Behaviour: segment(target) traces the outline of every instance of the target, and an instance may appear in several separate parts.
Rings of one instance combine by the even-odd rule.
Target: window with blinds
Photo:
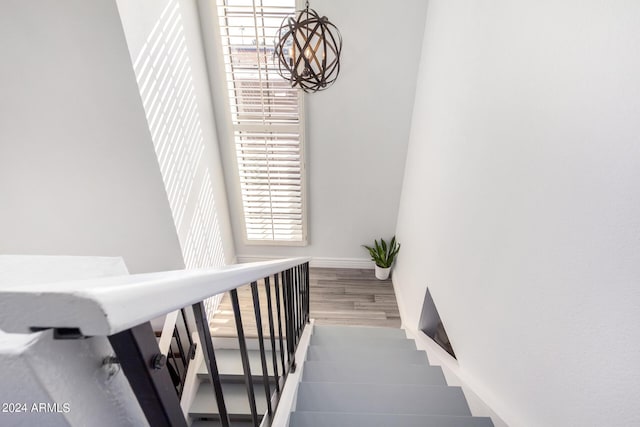
[[[305,244],[306,240],[305,183],[303,149],[303,124],[301,115],[302,95],[277,73],[273,54],[276,34],[284,18],[295,12],[295,0],[217,0],[219,24],[223,50],[229,101],[241,190],[246,236],[249,242]]]

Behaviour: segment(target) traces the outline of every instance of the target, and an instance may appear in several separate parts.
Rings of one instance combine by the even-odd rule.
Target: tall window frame
[[[305,162],[304,96],[302,91],[291,88],[290,83],[278,75],[273,53],[276,33],[284,18],[294,13],[296,9],[295,0],[216,0],[218,34],[224,65],[224,73],[232,138],[242,207],[242,223],[245,244],[300,246],[308,245],[307,208],[307,180]]]

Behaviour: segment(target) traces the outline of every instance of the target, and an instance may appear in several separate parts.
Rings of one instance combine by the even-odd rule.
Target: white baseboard
[[[311,267],[320,268],[333,268],[356,269],[373,269],[374,265],[371,260],[364,258],[340,258],[318,257],[312,257],[310,264]],[[242,255],[238,255],[237,259],[239,263],[243,263],[265,261],[281,259],[287,258],[288,257],[266,256]]]
[[[509,415],[505,417],[506,411],[501,406],[501,401],[497,399],[469,376],[459,364],[457,360],[451,356],[434,341],[415,326],[407,324],[406,308],[403,300],[399,296],[397,280],[393,279],[393,284],[402,324],[402,329],[404,329],[407,337],[415,341],[417,349],[425,351],[430,364],[442,367],[448,386],[461,386],[471,410],[474,416],[489,416],[496,427],[507,427],[516,423],[508,424],[505,419],[511,420],[516,419]],[[494,408],[500,408],[500,416],[498,413]]]
[[[451,356],[434,341],[424,333],[415,329],[404,327],[407,337],[415,341],[417,349],[425,351],[427,355],[430,365],[441,367],[448,385],[461,387],[465,396],[473,416],[484,417],[490,417],[495,427],[506,427],[517,424],[504,422],[507,418],[503,416],[506,411],[502,410],[500,416],[493,408],[498,408],[501,404],[501,400],[495,398],[495,396],[483,387],[461,368],[457,360]],[[516,418],[510,417],[511,421]]]
[[[358,258],[339,258],[317,257],[313,257],[310,266],[320,268],[334,268],[357,269],[374,269],[374,265],[372,261],[368,259]]]

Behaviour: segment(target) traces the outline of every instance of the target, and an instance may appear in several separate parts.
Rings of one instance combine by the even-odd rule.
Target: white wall
[[[318,260],[345,266],[361,265],[369,266],[367,253],[360,245],[381,237],[390,238],[394,233],[404,167],[419,55],[424,27],[426,4],[423,0],[404,0],[389,7],[389,2],[357,0],[347,2],[335,0],[316,0],[310,6],[329,19],[339,28],[343,38],[341,72],[336,83],[325,91],[306,96],[306,150],[309,196],[308,200],[309,246],[301,247],[249,245],[244,242],[241,218],[242,209],[236,173],[232,166],[235,161],[231,130],[226,125],[226,89],[219,84],[221,69],[212,43],[207,43],[216,114],[225,168],[237,254],[240,260],[269,257],[312,256]],[[205,21],[211,19],[210,3],[203,0],[200,4]],[[203,23],[207,40],[214,37],[212,30]]]
[[[109,427],[115,425],[137,427],[148,426],[147,421],[124,374],[117,365],[103,365],[102,360],[115,354],[106,337],[91,337],[75,340],[54,340],[52,330],[29,334],[9,334],[0,330],[0,363],[3,380],[0,390],[0,402],[26,404],[26,412],[1,412],[0,423],[4,426],[34,426],[38,425],[54,427],[82,426]],[[0,256],[0,286],[13,287],[33,284],[128,275],[127,268],[121,258],[46,256]],[[41,403],[59,406],[56,412],[32,410],[34,403],[37,407]]]
[[[92,1],[72,0],[33,3],[14,0],[0,3],[0,58],[0,181],[0,253],[122,256],[132,273],[183,268],[184,264],[135,79],[115,1],[111,0]]]
[[[235,254],[222,167],[219,151],[197,8],[195,2],[187,0],[117,0],[140,92],[160,166],[187,268],[211,267],[234,263]]]
[[[426,287],[431,291],[463,371],[473,381],[477,392],[512,426],[628,426],[640,424],[637,402],[640,398],[640,310],[640,138],[640,57],[637,52],[640,39],[640,3],[631,1],[479,2],[468,0],[430,0],[397,231],[402,247],[394,277],[404,322],[410,327],[416,327]]]

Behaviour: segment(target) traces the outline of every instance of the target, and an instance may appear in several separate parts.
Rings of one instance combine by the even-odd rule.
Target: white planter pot
[[[375,275],[377,279],[382,280],[387,280],[389,276],[391,268],[391,267],[386,268],[382,268],[376,265],[375,266]]]

